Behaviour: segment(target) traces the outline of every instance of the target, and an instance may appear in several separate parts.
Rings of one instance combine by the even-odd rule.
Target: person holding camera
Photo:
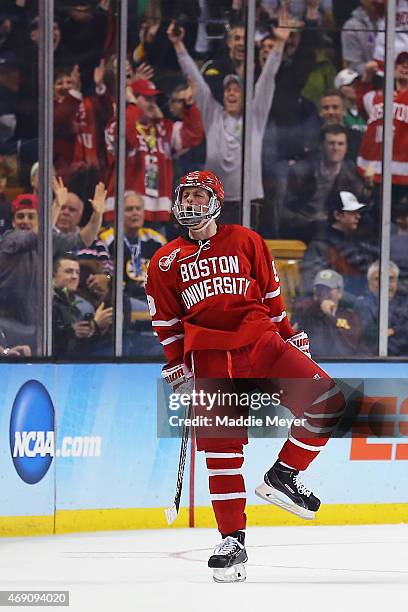
[[[88,355],[102,337],[111,330],[113,313],[112,307],[105,307],[104,301],[94,310],[92,306],[77,295],[80,276],[80,268],[77,259],[69,253],[56,259],[54,263],[53,274],[53,285],[54,289],[53,302],[53,356],[66,358],[81,357]]]

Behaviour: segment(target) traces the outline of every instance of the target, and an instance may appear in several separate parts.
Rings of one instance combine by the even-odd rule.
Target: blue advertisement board
[[[161,368],[159,364],[99,364],[53,365],[49,364],[21,365],[1,364],[0,429],[2,443],[0,447],[0,517],[51,516],[60,511],[78,511],[112,509],[161,509],[169,506],[173,498],[181,440],[173,438],[157,438],[156,426],[157,383]],[[376,460],[367,440],[367,456],[361,448],[353,450],[353,439],[332,440],[308,470],[305,483],[320,493],[326,504],[408,503],[408,473],[404,440],[381,440],[385,455]],[[333,377],[359,376],[370,378],[372,394],[396,394],[396,378],[407,378],[408,364],[327,364],[326,368]],[[259,503],[252,491],[275,460],[283,439],[252,439],[246,449],[244,471],[248,488],[248,505]],[[198,453],[194,490],[196,506],[209,506],[207,478],[203,455]],[[183,505],[188,505],[188,487],[184,488]],[[387,389],[379,380],[389,379]]]

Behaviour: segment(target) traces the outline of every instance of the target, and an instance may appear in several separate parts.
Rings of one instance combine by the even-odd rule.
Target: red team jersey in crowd
[[[382,90],[367,92],[363,98],[364,108],[368,116],[367,128],[363,138],[357,163],[359,172],[364,176],[365,171],[372,167],[375,173],[374,180],[377,184],[382,182],[382,157],[384,110],[384,98]],[[394,92],[394,131],[392,171],[392,183],[397,184],[408,185],[408,90]]]
[[[135,104],[128,104],[126,111],[126,138],[127,142],[125,188],[144,195],[145,219],[149,221],[167,222],[170,217],[171,201],[173,189],[173,158],[200,144],[204,134],[200,113],[196,105],[184,109],[183,121],[174,121],[164,118],[156,120],[152,125],[145,129],[139,124],[140,110]],[[157,174],[157,193],[147,193],[146,186],[146,178],[149,174],[147,166],[149,159],[153,159]]]
[[[197,242],[182,236],[159,249],[152,258],[149,266],[146,289],[153,327],[157,333],[169,364],[174,365],[184,362],[190,365],[190,355],[192,351],[209,349],[230,350],[252,344],[267,330],[276,330],[285,339],[295,335],[283,306],[279,281],[272,258],[263,239],[253,231],[238,225],[220,225],[216,234],[208,240]]]
[[[78,162],[82,161],[88,165],[92,165],[99,169],[105,162],[105,154],[103,151],[103,130],[113,113],[113,106],[111,97],[105,87],[105,93],[91,97],[84,97],[79,106],[76,118],[76,123],[77,135],[74,152],[74,162]]]
[[[103,129],[113,111],[112,99],[105,86],[100,94],[90,97],[83,97],[79,91],[71,90],[62,101],[54,101],[54,165],[57,172],[68,173],[73,163],[83,162],[90,166],[94,166],[99,170],[104,163],[103,144]]]

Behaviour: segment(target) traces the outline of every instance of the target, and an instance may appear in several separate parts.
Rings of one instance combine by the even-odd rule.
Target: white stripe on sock
[[[244,498],[246,499],[246,492],[233,492],[235,493],[215,494],[211,494],[210,497],[212,501],[220,501],[231,500],[235,499]]]
[[[305,411],[303,415],[309,418],[323,418],[321,419],[328,418],[326,419],[334,418],[343,414],[344,410],[345,409],[342,409],[334,413],[316,414],[315,414]]]
[[[236,458],[243,457],[243,453],[223,453],[209,452],[205,452],[206,458],[213,459],[217,459],[217,458],[221,459],[226,458]]]
[[[209,469],[208,472],[209,476],[222,476],[237,475],[241,475],[242,473],[240,469]]]
[[[324,447],[318,446],[314,446],[303,443],[298,440],[294,438],[290,435],[288,438],[293,444],[298,446],[304,449],[309,450],[316,452],[320,452],[320,450]]]
[[[280,464],[293,470],[293,469],[297,469],[295,468],[294,467],[287,464],[283,462],[279,459],[279,464]]]

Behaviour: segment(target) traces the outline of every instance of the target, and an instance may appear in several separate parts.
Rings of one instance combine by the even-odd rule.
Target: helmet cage
[[[176,219],[181,225],[191,227],[199,224],[203,221],[218,217],[221,211],[221,204],[215,192],[209,187],[199,181],[189,182],[178,186],[175,191],[175,202],[172,208],[172,211]],[[198,187],[209,192],[210,196],[209,202],[204,205],[193,204],[196,210],[185,210],[185,205],[182,204],[181,198],[183,189],[188,187]]]

